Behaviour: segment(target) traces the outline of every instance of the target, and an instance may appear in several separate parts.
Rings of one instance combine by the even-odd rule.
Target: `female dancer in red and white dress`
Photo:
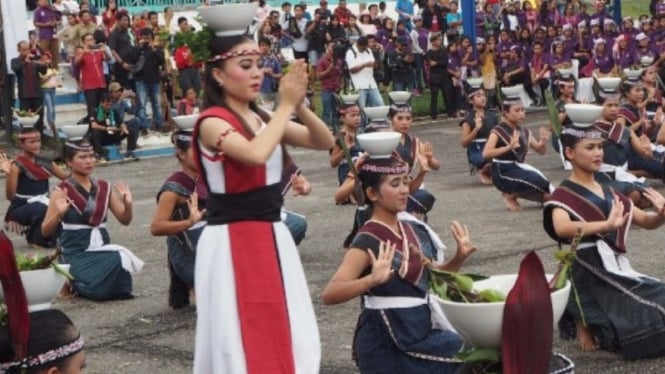
[[[261,56],[257,43],[243,35],[214,37],[210,44],[211,58],[206,65],[205,110],[201,113],[195,130],[193,143],[201,174],[210,192],[206,203],[208,222],[198,241],[195,274],[197,309],[197,324],[194,372],[204,374],[227,373],[319,373],[320,347],[317,325],[305,277],[296,247],[287,228],[279,218],[283,201],[279,186],[284,164],[291,162],[281,144],[328,151],[335,142],[325,123],[303,104],[308,84],[307,68],[303,61],[295,61],[281,80],[279,90],[280,103],[271,118],[257,108],[254,102],[259,96],[264,72],[260,65]],[[293,112],[302,121],[303,125],[289,121]]]

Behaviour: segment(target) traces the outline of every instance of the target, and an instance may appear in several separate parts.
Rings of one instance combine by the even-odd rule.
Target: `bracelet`
[[[218,150],[221,150],[221,146],[225,138],[230,134],[235,132],[237,131],[233,128],[228,128],[227,130],[223,131],[220,135],[216,144],[215,145]]]

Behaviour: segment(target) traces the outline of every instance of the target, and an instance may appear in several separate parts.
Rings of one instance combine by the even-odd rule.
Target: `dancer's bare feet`
[[[75,294],[69,281],[66,281],[62,288],[61,289],[58,297],[61,299],[70,299],[75,297]]]
[[[583,351],[588,352],[592,352],[598,350],[599,348],[598,344],[597,344],[593,335],[588,327],[583,325],[582,322],[576,322],[577,330],[577,337],[580,343],[580,347]]]
[[[194,290],[193,288],[189,290],[189,294],[190,304],[193,306],[197,305],[196,304],[196,299],[195,288]]]
[[[482,169],[478,172],[478,176],[480,181],[483,185],[490,185],[494,184],[492,182],[491,175],[490,175],[483,170]]]
[[[517,196],[513,194],[509,194],[503,193],[505,194],[502,194],[504,201],[506,204],[509,210],[513,211],[517,211],[521,210],[521,207],[517,200]]]

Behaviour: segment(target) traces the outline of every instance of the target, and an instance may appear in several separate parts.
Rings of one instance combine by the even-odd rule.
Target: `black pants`
[[[183,99],[186,95],[186,91],[190,88],[194,88],[198,96],[200,96],[202,87],[201,76],[197,68],[189,67],[191,68],[187,68],[179,70],[179,74],[178,78]]]
[[[133,80],[129,78],[130,72],[126,70],[122,67],[122,64],[116,63],[114,66],[114,72],[115,80],[125,89],[130,90],[134,90],[134,85]]]
[[[518,84],[522,84],[527,93],[532,100],[538,100],[539,96],[534,92],[532,83],[530,78],[530,74],[526,71],[522,71],[522,72],[512,75],[508,78],[508,82],[505,86],[513,86]],[[502,81],[503,83],[503,78]]]
[[[30,111],[38,113],[39,117],[38,121],[36,122],[35,127],[40,133],[43,133],[44,125],[44,116],[43,97],[39,97],[35,98],[19,98],[20,104],[20,109],[23,110]]]
[[[98,88],[96,89],[84,90],[84,96],[86,104],[86,107],[88,115],[88,119],[96,117],[97,112],[97,108],[98,108],[100,104],[101,96],[106,92],[106,88]]]
[[[96,154],[101,154],[103,150],[102,146],[115,145],[119,145],[123,139],[127,138],[127,150],[132,151],[136,149],[136,145],[139,133],[138,128],[130,127],[128,125],[129,134],[125,134],[118,132],[108,133],[107,131],[97,130],[91,130],[91,140]]]
[[[431,75],[430,80],[430,89],[431,93],[430,100],[430,114],[432,118],[435,118],[437,114],[437,103],[439,92],[441,92],[445,104],[447,115],[450,117],[454,117],[458,111],[459,93],[459,87],[454,87],[451,79],[446,74],[445,76]]]

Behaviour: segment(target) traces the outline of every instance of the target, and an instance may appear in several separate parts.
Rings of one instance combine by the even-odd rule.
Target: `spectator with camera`
[[[82,36],[81,41],[82,49],[77,51],[74,62],[78,67],[80,72],[81,78],[80,86],[83,91],[86,103],[88,118],[94,117],[96,109],[99,105],[101,96],[106,93],[106,81],[103,72],[103,61],[113,59],[112,54],[106,51],[103,44],[97,44],[92,33],[87,33]]]
[[[409,38],[406,36],[399,36],[397,40],[394,50],[387,53],[386,58],[390,79],[389,80],[393,82],[393,91],[409,91],[413,89],[413,75],[415,58],[408,47],[409,43]]]
[[[308,37],[308,60],[311,66],[316,67],[319,59],[325,51],[326,33],[328,29],[328,19],[323,16],[322,11],[317,10],[314,15],[314,19],[306,24],[306,34]]]
[[[11,60],[11,68],[15,75],[17,80],[19,100],[21,110],[23,110],[39,114],[39,118],[35,126],[41,134],[43,130],[43,100],[42,91],[39,74],[44,74],[52,61],[46,57],[39,57],[31,54],[29,45],[27,41],[22,41],[17,44],[19,56]]]
[[[147,130],[150,126],[147,116],[146,109],[148,99],[150,100],[152,108],[152,115],[153,129],[162,132],[168,131],[164,125],[164,119],[161,110],[161,89],[162,73],[165,63],[165,56],[162,49],[158,46],[154,39],[152,29],[148,28],[144,28],[141,32],[141,37],[137,51],[139,55],[138,59],[132,71],[136,85],[136,90],[138,101],[137,115],[141,123],[141,130]]]

